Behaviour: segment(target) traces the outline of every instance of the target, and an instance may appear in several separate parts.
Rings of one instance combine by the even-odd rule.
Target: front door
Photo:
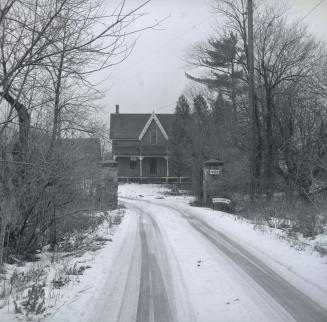
[[[153,158],[151,158],[150,161],[150,176],[157,176],[157,159]]]

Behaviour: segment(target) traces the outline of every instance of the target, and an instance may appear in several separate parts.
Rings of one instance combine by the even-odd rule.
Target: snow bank
[[[7,278],[0,282],[0,295],[4,289],[12,288],[9,297],[0,298],[0,302],[3,306],[0,310],[0,321],[15,321],[20,320],[39,321],[43,320],[56,321],[84,321],[85,309],[102,285],[103,278],[107,279],[108,272],[107,268],[111,266],[126,235],[126,229],[128,225],[129,217],[123,214],[128,214],[128,210],[119,210],[108,213],[103,224],[94,231],[82,235],[73,235],[64,245],[68,250],[71,243],[72,251],[50,253],[46,249],[38,256],[40,261],[23,263],[19,265],[5,265]],[[113,218],[124,216],[123,225],[109,225],[109,215]],[[33,285],[38,287],[36,294],[38,298],[26,294],[31,291]],[[35,299],[35,303],[29,303],[28,309],[25,309],[24,303]],[[28,315],[16,314],[18,309]],[[40,306],[40,313],[34,308]],[[31,307],[31,313],[26,311]],[[17,305],[15,310],[14,300]],[[77,243],[82,243],[77,247]]]
[[[107,233],[107,237],[112,238],[112,242],[106,244],[103,248],[92,255],[91,268],[85,271],[85,273],[79,279],[78,283],[68,289],[65,290],[60,304],[58,303],[56,310],[45,321],[75,322],[79,321],[89,321],[89,315],[92,308],[99,295],[99,291],[103,287],[103,283],[107,280],[111,269],[126,237],[130,221],[129,210],[125,210],[124,218],[121,225],[117,226],[114,226],[114,229]],[[91,254],[86,254],[84,257],[88,258]]]
[[[154,184],[120,184],[119,187],[118,192],[118,196],[125,197],[140,199],[144,198],[146,199],[150,199],[161,198],[166,194],[170,192],[170,190],[166,187],[162,185]]]

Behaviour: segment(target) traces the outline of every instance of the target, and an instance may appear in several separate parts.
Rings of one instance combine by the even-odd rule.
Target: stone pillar
[[[211,202],[212,194],[217,192],[213,190],[215,184],[220,180],[221,180],[223,169],[223,162],[218,160],[217,160],[212,159],[205,162],[204,161],[203,170],[203,185],[204,203],[207,204]]]
[[[101,210],[115,209],[117,207],[118,199],[118,162],[112,160],[103,161],[100,165],[100,170],[98,187],[97,191],[98,207]]]

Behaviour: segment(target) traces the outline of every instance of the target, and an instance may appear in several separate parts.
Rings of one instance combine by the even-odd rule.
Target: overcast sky
[[[149,14],[139,22],[137,27],[152,23],[163,18],[168,17],[161,25],[162,30],[147,30],[141,33],[131,56],[120,65],[104,72],[98,76],[106,79],[102,86],[107,89],[104,104],[106,114],[114,112],[115,105],[120,104],[120,113],[149,113],[154,110],[161,113],[168,113],[173,112],[176,101],[183,91],[188,81],[184,76],[185,66],[184,58],[187,48],[198,41],[204,40],[209,36],[211,28],[218,21],[211,11],[212,0],[152,0],[144,10]],[[319,4],[303,21],[309,25],[310,30],[327,41],[327,0],[306,0],[285,0],[286,4],[292,6],[290,11],[294,16],[303,17]],[[143,1],[137,0],[127,0],[129,7],[135,6]]]

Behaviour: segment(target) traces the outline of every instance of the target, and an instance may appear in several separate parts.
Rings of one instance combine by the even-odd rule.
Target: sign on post
[[[220,169],[212,169],[209,171],[210,175],[220,175],[221,171]]]
[[[230,204],[231,202],[231,200],[226,198],[213,198],[212,201],[214,203],[219,203]]]

